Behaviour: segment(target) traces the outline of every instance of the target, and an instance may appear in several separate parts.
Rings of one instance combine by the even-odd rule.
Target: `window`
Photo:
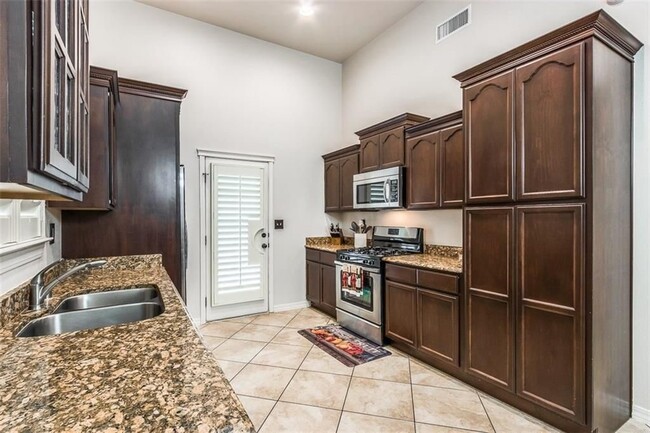
[[[15,251],[39,243],[43,243],[48,239],[45,235],[45,202],[37,200],[22,200],[0,199],[0,254]]]

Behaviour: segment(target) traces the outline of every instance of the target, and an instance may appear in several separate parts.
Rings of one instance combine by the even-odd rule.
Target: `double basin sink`
[[[131,288],[73,296],[65,299],[48,315],[28,322],[15,336],[20,337],[33,337],[59,334],[81,330],[95,329],[115,325],[135,322],[155,317],[164,312],[164,306],[158,287],[151,285],[144,285]]]

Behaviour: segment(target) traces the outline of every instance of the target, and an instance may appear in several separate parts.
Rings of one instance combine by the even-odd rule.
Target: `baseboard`
[[[309,302],[305,300],[305,301],[276,305],[273,306],[272,312],[279,312],[297,309],[301,308],[305,308],[309,306]]]
[[[643,423],[650,425],[650,409],[644,408],[638,405],[634,405],[633,410],[632,417],[636,420]]]

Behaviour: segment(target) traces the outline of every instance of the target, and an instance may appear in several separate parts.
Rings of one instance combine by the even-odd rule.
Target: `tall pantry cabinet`
[[[463,87],[466,162],[465,255],[465,373],[479,387],[565,431],[613,432],[629,418],[631,410],[631,231],[632,101],[633,57],[642,44],[603,11],[599,11],[455,76]]]

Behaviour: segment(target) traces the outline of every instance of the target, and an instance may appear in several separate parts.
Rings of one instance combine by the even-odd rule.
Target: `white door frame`
[[[205,149],[196,149],[199,158],[200,186],[200,261],[200,324],[207,323],[207,297],[210,279],[209,270],[210,253],[208,240],[209,222],[207,217],[208,191],[207,183],[209,175],[209,160],[216,159],[235,161],[268,163],[268,218],[269,237],[268,262],[268,308],[272,313],[274,302],[273,268],[274,246],[275,240],[272,236],[273,218],[273,170],[275,160],[274,156],[217,151]]]

